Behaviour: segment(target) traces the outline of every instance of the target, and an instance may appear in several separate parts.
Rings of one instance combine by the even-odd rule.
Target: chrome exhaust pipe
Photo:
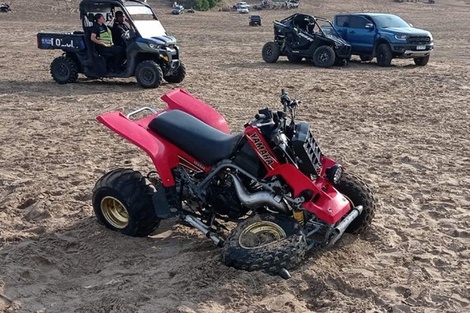
[[[329,241],[328,246],[332,246],[339,238],[341,238],[347,228],[352,222],[352,221],[360,215],[363,211],[363,206],[359,205],[352,210],[334,229],[332,239]]]
[[[200,220],[195,217],[190,215],[185,215],[184,220],[192,226],[204,233],[207,237],[213,241],[218,247],[222,247],[225,241],[221,238],[206,225],[200,221]]]
[[[288,212],[288,206],[283,202],[281,197],[278,201],[273,194],[267,191],[261,191],[250,194],[245,188],[239,179],[239,178],[232,174],[230,174],[234,182],[235,187],[238,197],[242,204],[251,209],[255,209],[262,206],[268,206],[283,212]]]

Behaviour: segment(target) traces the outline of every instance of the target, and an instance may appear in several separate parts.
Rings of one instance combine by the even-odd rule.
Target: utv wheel
[[[331,67],[335,62],[335,53],[333,49],[329,46],[324,45],[319,47],[315,50],[313,57],[313,62],[315,66],[320,67]]]
[[[372,56],[366,55],[361,55],[359,56],[361,61],[366,62],[370,62],[373,58]]]
[[[375,215],[376,205],[376,201],[372,191],[365,182],[364,182],[358,177],[349,173],[344,172],[340,181],[335,187],[340,192],[347,197],[351,201],[353,206],[363,205],[363,212],[350,224],[346,230],[347,233],[360,234],[367,230],[371,224]]]
[[[225,242],[222,253],[222,258],[224,263],[229,266],[248,271],[263,270],[273,274],[278,273],[280,269],[284,268],[289,269],[294,268],[300,263],[307,249],[305,235],[297,222],[293,219],[289,217],[285,217],[269,215],[255,215],[240,223],[232,232]]]
[[[263,46],[262,51],[262,56],[264,61],[268,63],[276,63],[280,55],[280,49],[278,44],[274,42],[268,42]]]
[[[149,60],[145,60],[138,64],[135,71],[135,75],[138,83],[144,88],[156,88],[161,85],[163,79],[163,75],[161,67],[155,61]]]
[[[186,75],[186,70],[184,65],[180,60],[180,65],[177,70],[173,74],[168,76],[164,76],[164,79],[169,83],[179,83],[183,81]]]
[[[55,58],[51,64],[50,71],[52,77],[57,83],[62,84],[73,83],[77,81],[78,77],[78,67],[76,63],[72,58],[65,56],[62,56]]]
[[[414,58],[414,61],[415,65],[419,66],[423,66],[427,65],[428,61],[429,63],[430,56],[425,56],[427,57],[418,58]]]
[[[138,172],[128,169],[116,169],[102,176],[97,182],[93,190],[92,201],[94,212],[99,222],[103,224],[111,230],[120,232],[127,235],[137,237],[143,237],[148,235],[158,227],[160,221],[156,216],[152,201],[153,190],[146,182],[145,178]]]
[[[393,57],[392,52],[390,47],[388,43],[383,43],[378,46],[376,54],[377,61],[378,65],[383,67],[387,67],[391,65],[392,57]]]
[[[303,57],[296,55],[288,54],[287,57],[289,61],[289,62],[294,63],[300,63],[302,61]]]

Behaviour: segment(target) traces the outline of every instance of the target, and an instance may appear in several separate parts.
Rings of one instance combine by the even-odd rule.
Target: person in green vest
[[[120,72],[120,66],[124,58],[124,51],[123,47],[113,44],[112,33],[110,28],[105,24],[106,20],[103,14],[99,13],[95,15],[95,23],[92,30],[91,35],[91,40],[95,45],[97,52],[102,55],[108,56],[112,56],[114,59],[114,68],[111,69],[111,71],[116,72]]]

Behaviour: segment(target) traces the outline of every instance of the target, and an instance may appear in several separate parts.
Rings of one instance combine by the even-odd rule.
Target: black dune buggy
[[[333,65],[345,65],[350,58],[351,54],[351,46],[343,39],[339,35],[331,22],[324,18],[312,16],[304,14],[296,13],[280,21],[274,21],[274,41],[266,43],[262,50],[262,56],[266,63],[273,63],[277,61],[280,56],[286,56],[290,62],[298,63],[304,59],[313,61],[314,65],[320,67],[329,67]]]
[[[135,76],[138,83],[145,88],[156,88],[162,83],[163,79],[169,83],[179,83],[185,78],[186,72],[184,65],[179,58],[180,54],[175,38],[166,34],[165,30],[150,6],[143,2],[135,0],[82,0],[79,5],[83,31],[75,31],[71,33],[37,33],[38,48],[43,49],[63,49],[63,55],[53,60],[50,70],[53,79],[60,84],[73,83],[78,79],[78,74],[82,73],[89,78],[100,78],[105,77],[124,78]],[[98,53],[95,48],[95,44],[91,41],[91,34],[95,15],[99,13],[103,14],[108,22],[114,21],[116,11],[121,11],[127,19],[130,29],[122,35],[126,57],[119,69],[114,68],[114,55],[103,55]]]

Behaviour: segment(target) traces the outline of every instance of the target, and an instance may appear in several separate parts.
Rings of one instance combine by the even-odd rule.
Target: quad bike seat
[[[154,118],[147,127],[154,132],[183,150],[204,164],[209,166],[230,156],[244,135],[241,133],[233,135],[227,134],[212,127],[191,115],[179,110],[171,110],[163,113]]]

